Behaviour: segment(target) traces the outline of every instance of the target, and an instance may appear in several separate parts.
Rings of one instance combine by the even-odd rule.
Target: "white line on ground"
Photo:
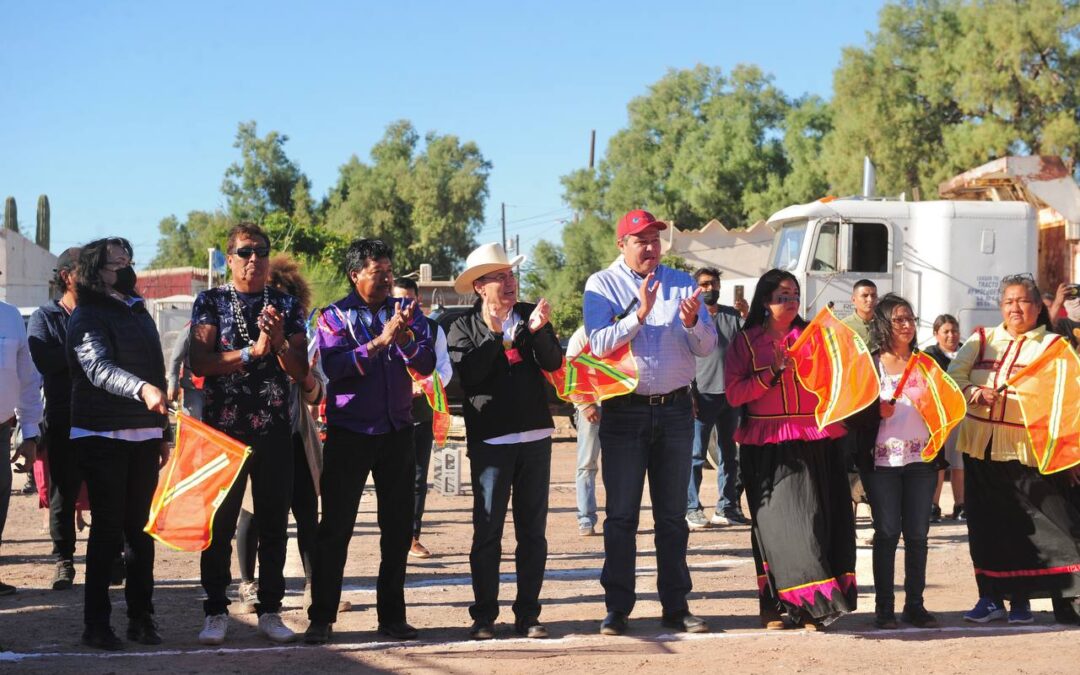
[[[932,629],[913,629],[850,631],[831,630],[823,633],[809,633],[800,630],[772,631],[755,630],[725,633],[693,634],[664,634],[653,636],[636,636],[610,637],[595,635],[572,634],[565,637],[540,640],[521,638],[514,638],[485,641],[463,640],[394,642],[337,643],[319,647],[311,647],[301,644],[247,648],[177,649],[148,652],[0,652],[0,663],[52,658],[149,658],[213,654],[224,655],[279,652],[306,649],[320,649],[351,652],[411,648],[467,648],[471,651],[500,650],[508,646],[529,645],[540,649],[556,645],[571,645],[595,642],[604,643],[615,641],[649,642],[658,643],[686,641],[707,641],[756,638],[776,639],[801,637],[815,639],[832,637],[869,639],[905,634],[926,633],[975,634],[1006,633],[1010,634],[1063,632],[1072,628],[1054,625],[1050,626],[961,626]]]

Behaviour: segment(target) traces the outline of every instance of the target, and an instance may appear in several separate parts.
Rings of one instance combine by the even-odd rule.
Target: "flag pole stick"
[[[916,359],[915,357],[918,352],[917,348],[912,353],[906,365],[901,377],[893,394],[889,401],[890,405],[895,405],[898,398],[902,395],[904,387],[912,372],[916,364]]]

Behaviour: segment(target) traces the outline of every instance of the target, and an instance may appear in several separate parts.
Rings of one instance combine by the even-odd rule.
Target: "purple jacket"
[[[372,312],[359,296],[354,292],[324,309],[318,321],[317,338],[323,370],[329,379],[326,408],[327,423],[356,433],[378,435],[407,427],[412,424],[412,386],[407,367],[411,367],[422,376],[428,376],[435,368],[434,341],[425,318],[417,312],[410,325],[414,339],[402,347],[395,346],[371,356],[364,345],[379,334],[401,300],[389,298],[377,312]]]

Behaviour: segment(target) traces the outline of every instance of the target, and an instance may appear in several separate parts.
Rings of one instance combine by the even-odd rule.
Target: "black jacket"
[[[879,428],[881,423],[880,404],[875,401],[848,419],[847,424],[854,454],[854,465],[861,472],[870,472],[876,470],[873,453]],[[942,450],[931,464],[935,469],[945,469],[948,465]],[[872,355],[876,373],[880,371],[880,351],[875,350]]]
[[[70,421],[71,378],[65,351],[69,315],[58,302],[53,301],[37,309],[30,318],[28,328],[28,343],[32,359],[36,368],[43,376],[43,386],[45,397],[45,417],[48,425],[66,427]]]
[[[463,407],[468,443],[475,443],[505,435],[555,426],[547,402],[546,381],[540,369],[555,372],[562,364],[562,350],[550,323],[533,335],[524,324],[535,308],[534,304],[518,302],[513,310],[523,320],[517,329],[512,347],[522,359],[511,365],[500,335],[496,337],[484,322],[478,305],[451,325],[448,335],[448,351],[455,370],[455,377],[459,377],[466,396]]]
[[[144,428],[164,428],[167,424],[167,416],[149,411],[143,401],[136,398],[142,380],[165,390],[165,365],[159,334],[141,299],[132,306],[105,295],[80,293],[79,304],[68,322],[67,357],[72,379],[71,426],[97,431]]]

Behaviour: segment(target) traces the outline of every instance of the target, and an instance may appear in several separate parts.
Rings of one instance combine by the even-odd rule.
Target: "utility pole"
[[[501,205],[501,216],[502,238],[500,243],[505,249],[507,241],[506,224],[506,216],[505,201]]]
[[[595,151],[596,133],[595,129],[591,131],[591,136],[589,156],[589,167],[590,171],[593,170],[594,166]]]

